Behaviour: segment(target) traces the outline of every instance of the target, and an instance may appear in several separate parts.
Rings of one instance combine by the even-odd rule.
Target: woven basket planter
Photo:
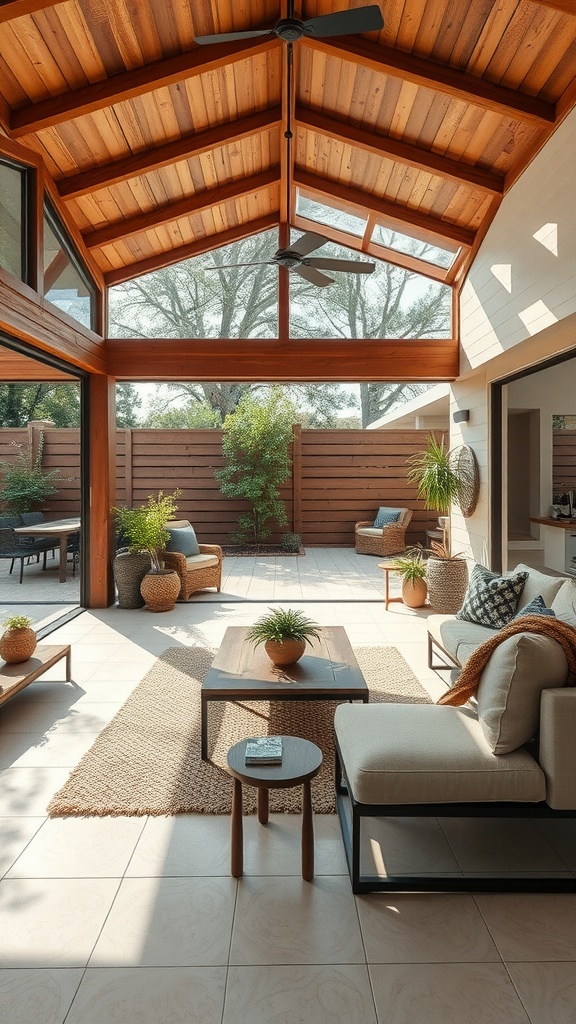
[[[149,553],[131,553],[127,551],[118,551],[113,563],[113,573],[118,595],[118,608],[133,609],[142,607],[145,603],[140,591],[140,585],[146,573],[150,571],[151,563]]]
[[[180,577],[174,570],[163,570],[159,572],[148,572],[143,578],[140,586],[141,594],[148,610],[156,612],[169,611],[173,609],[177,598],[180,592]]]
[[[37,639],[35,631],[29,627],[22,627],[14,629],[8,629],[0,638],[0,657],[7,663],[19,663],[28,660],[33,654],[37,644]]]
[[[468,584],[468,566],[465,560],[460,558],[452,559],[443,559],[432,556],[427,561],[428,596],[429,602],[434,612],[445,614],[454,614],[461,608]]]

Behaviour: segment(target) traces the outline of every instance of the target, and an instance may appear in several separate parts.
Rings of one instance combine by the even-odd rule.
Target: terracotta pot
[[[173,609],[180,590],[180,578],[176,572],[171,570],[163,570],[159,572],[149,572],[144,576],[140,585],[140,590],[146,604],[147,609],[154,612],[169,611]]]
[[[403,579],[401,591],[404,604],[412,608],[417,608],[422,607],[425,603],[427,595],[427,584],[425,579],[415,579],[414,581]]]
[[[37,639],[35,631],[29,627],[20,627],[22,628],[8,629],[0,638],[0,656],[8,663],[19,663],[28,660],[33,654],[37,644]]]
[[[280,667],[292,664],[299,660],[304,653],[306,646],[306,641],[290,640],[284,640],[283,642],[269,641],[265,642],[265,649],[273,664]]]

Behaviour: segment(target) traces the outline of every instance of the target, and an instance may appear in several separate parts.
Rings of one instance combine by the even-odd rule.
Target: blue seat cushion
[[[166,545],[166,550],[181,553],[188,557],[198,555],[200,551],[195,532],[192,526],[177,528],[166,527],[170,535],[170,537]]]

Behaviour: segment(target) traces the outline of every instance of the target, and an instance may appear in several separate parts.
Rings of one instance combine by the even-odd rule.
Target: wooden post
[[[113,536],[113,525],[110,513],[115,497],[115,379],[107,376],[92,374],[89,380],[89,485],[90,531],[88,547],[89,557],[89,576],[88,605],[93,608],[106,607],[112,603],[114,595],[112,572],[112,559],[114,551]]]
[[[302,535],[302,436],[300,424],[293,424],[293,454],[292,477],[293,501],[293,521],[292,532]]]

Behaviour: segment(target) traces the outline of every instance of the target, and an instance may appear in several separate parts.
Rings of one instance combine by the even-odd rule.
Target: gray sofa
[[[340,705],[335,713],[337,803],[354,891],[395,890],[495,890],[576,891],[576,877],[449,877],[403,875],[384,879],[360,875],[361,819],[368,817],[436,816],[499,817],[576,817],[576,687],[565,687],[568,668],[564,651],[553,638],[529,633],[520,633],[507,639],[493,652],[480,680],[476,701],[466,707],[402,704]],[[433,615],[428,618],[430,665],[435,652],[457,669],[494,630],[446,615]],[[539,594],[558,617],[576,627],[576,581],[517,566],[515,572],[524,568],[529,573],[519,603],[520,608]]]

